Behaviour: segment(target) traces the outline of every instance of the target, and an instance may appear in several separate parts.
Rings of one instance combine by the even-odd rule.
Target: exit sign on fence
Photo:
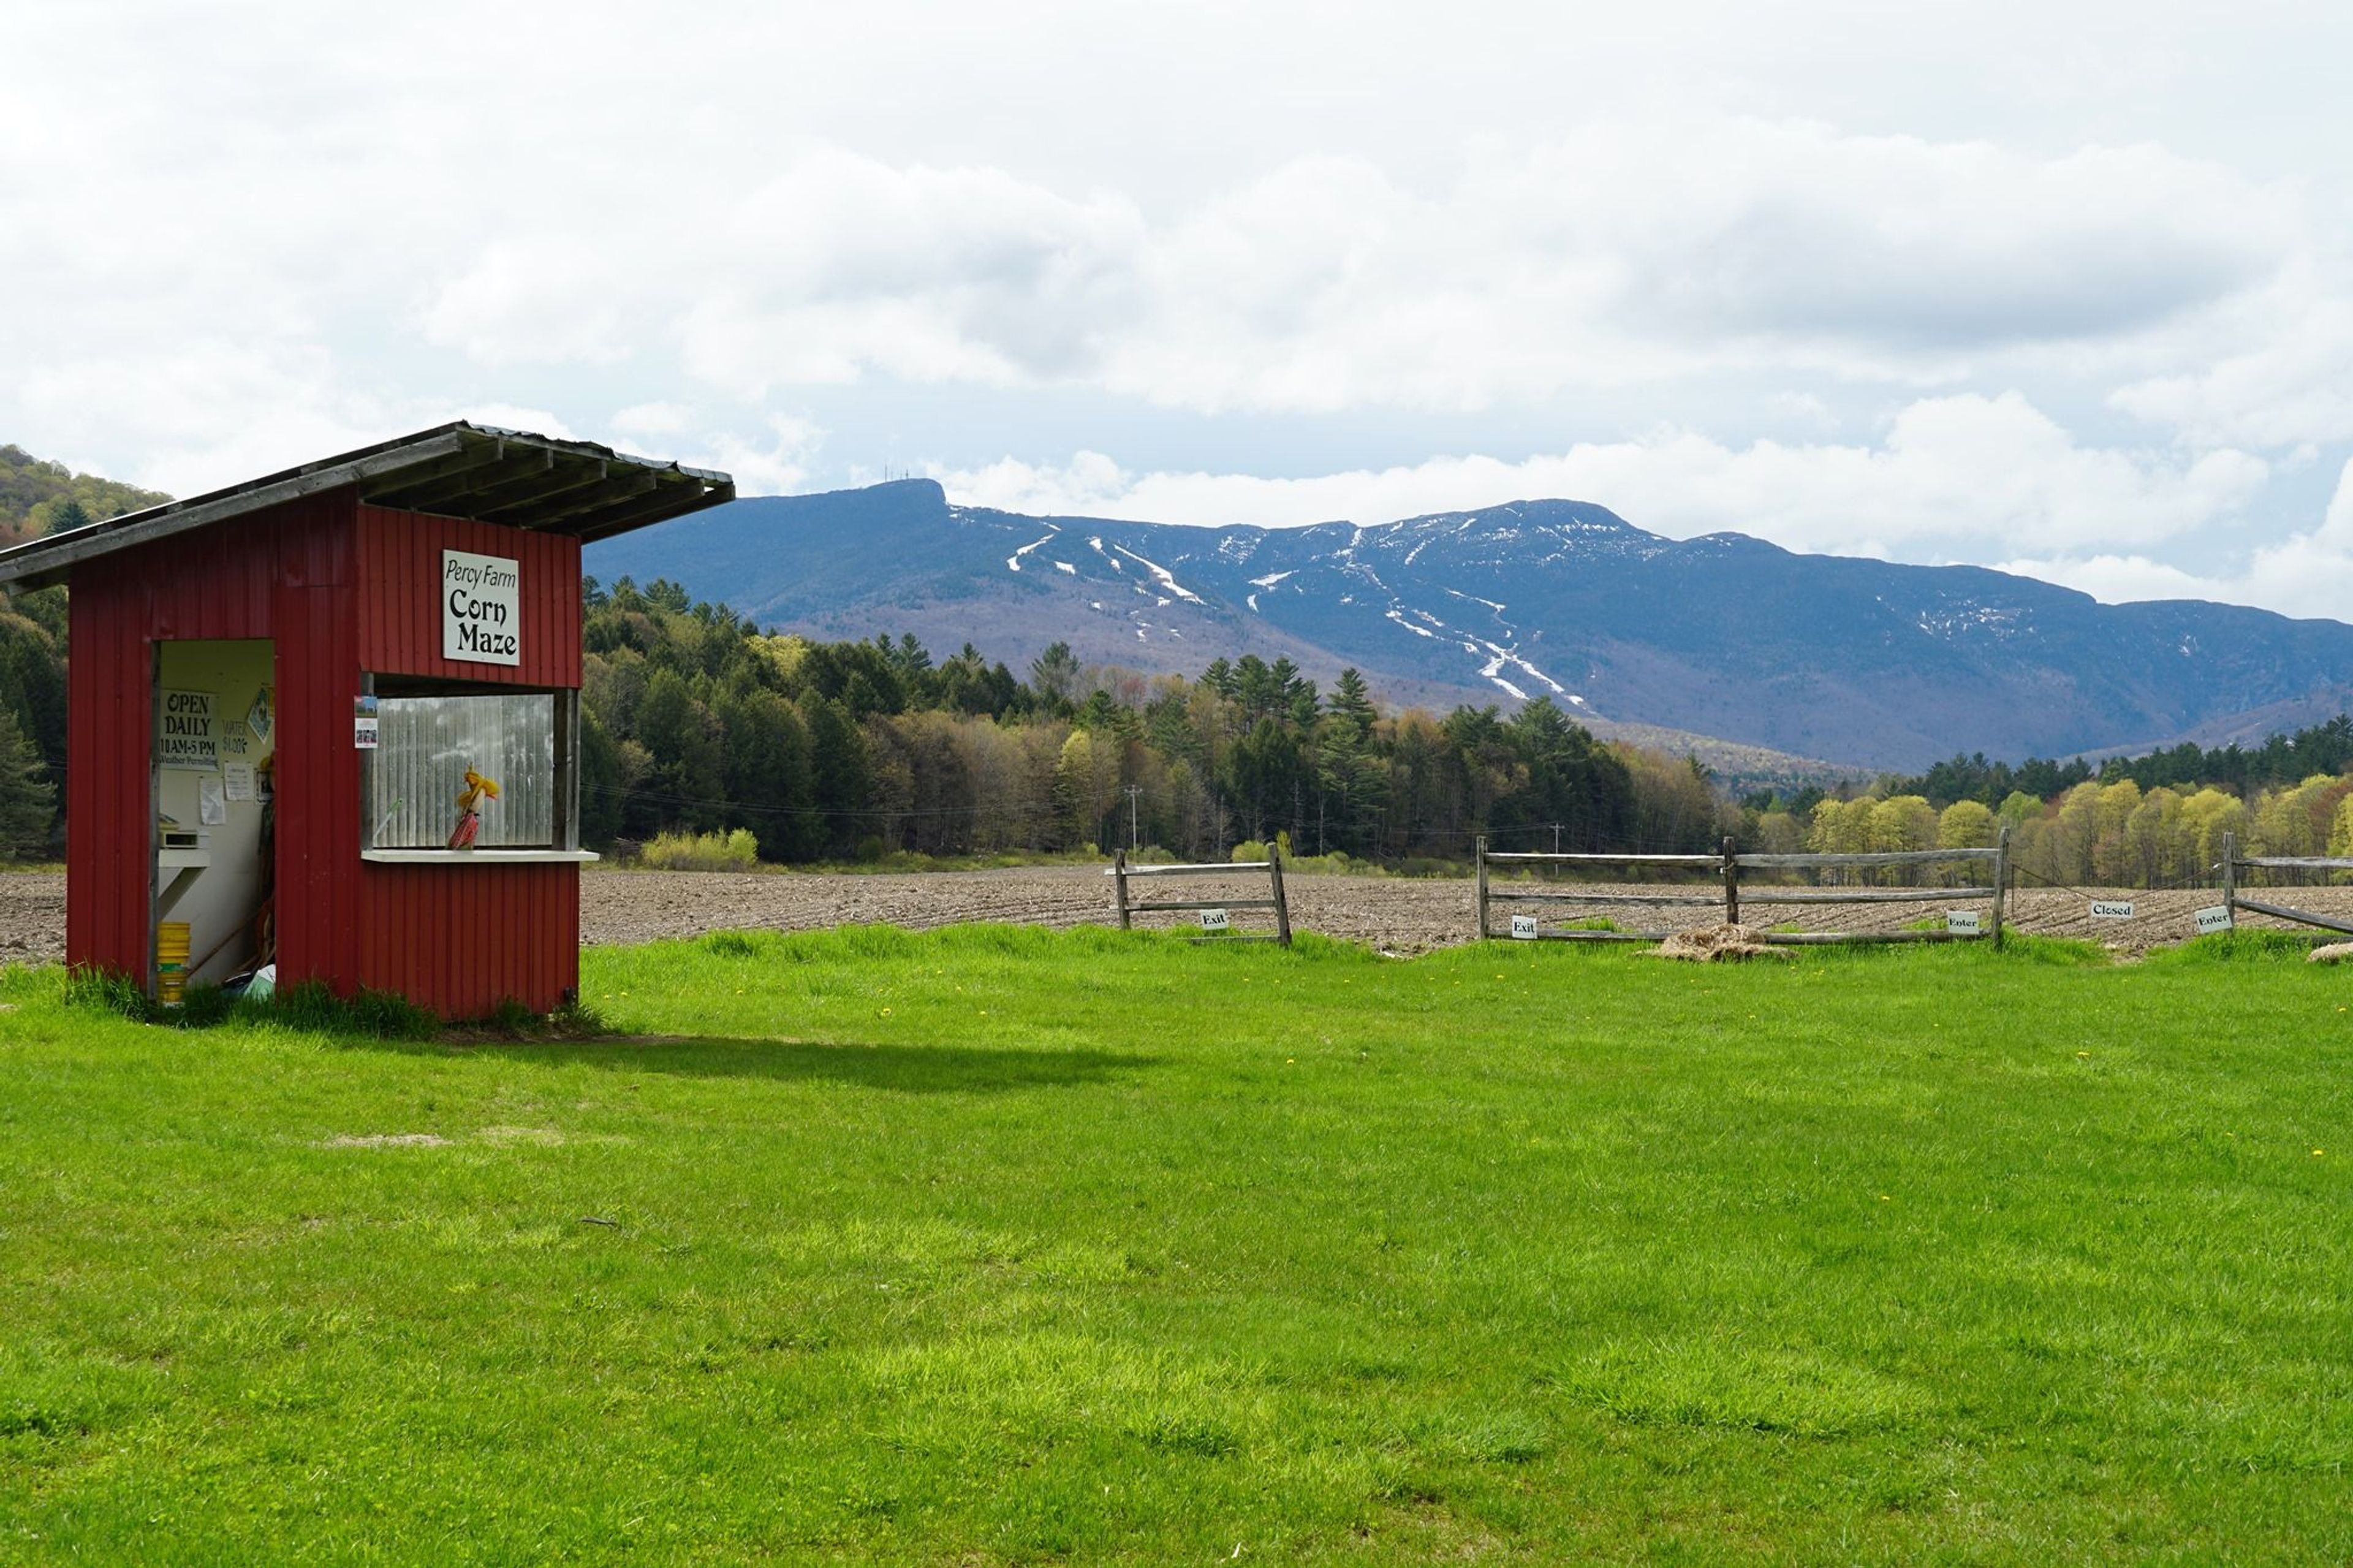
[[[1537,917],[1515,914],[1511,916],[1511,937],[1517,940],[1536,940],[1539,934]]]
[[[1200,921],[1203,931],[1221,932],[1229,930],[1229,911],[1222,909],[1200,910]]]

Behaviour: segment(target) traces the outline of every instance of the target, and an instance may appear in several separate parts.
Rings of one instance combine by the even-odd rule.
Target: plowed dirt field
[[[731,928],[812,929],[849,922],[888,922],[915,929],[977,920],[1063,926],[1112,921],[1110,882],[1092,868],[1056,868],[910,875],[661,873],[592,870],[583,877],[583,938],[589,943],[626,943]],[[1293,875],[1287,886],[1294,926],[1403,954],[1467,941],[1472,930],[1472,884],[1468,880],[1419,880]],[[2218,900],[2211,890],[2099,892],[2135,906],[2130,920],[2094,919],[2085,892],[2030,888],[2013,892],[2009,913],[2014,930],[2095,941],[2131,952],[2191,936],[2193,910]],[[53,873],[0,874],[0,963],[49,963],[63,958],[64,878]],[[1884,931],[1942,916],[1946,902],[1862,907],[1749,905],[1748,920],[1823,931]],[[1628,930],[1673,930],[1714,923],[1718,914],[1709,907],[1509,904],[1501,898],[1512,886],[1499,881],[1493,923],[1501,930],[1514,909],[1555,920],[1599,915]],[[1264,879],[1240,876],[1137,883],[1136,897],[1198,901],[1264,896]],[[2353,921],[2353,887],[2277,889],[2260,898]],[[1263,911],[1234,910],[1236,931],[1268,929]],[[1621,893],[1703,892],[1705,887],[1629,887]],[[1190,915],[1139,916],[1139,923],[1191,923]],[[2263,916],[2242,915],[2245,927],[2284,925]]]

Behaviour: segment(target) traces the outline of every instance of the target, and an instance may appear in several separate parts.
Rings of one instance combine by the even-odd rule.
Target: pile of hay
[[[1768,945],[1756,928],[1739,924],[1723,924],[1711,928],[1676,932],[1653,950],[1653,957],[1700,963],[1719,962],[1760,957],[1788,960],[1791,955],[1788,948]]]

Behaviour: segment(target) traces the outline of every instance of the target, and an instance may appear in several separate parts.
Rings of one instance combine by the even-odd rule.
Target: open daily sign
[[[215,693],[167,689],[161,693],[160,731],[157,737],[156,761],[163,768],[209,773],[216,770],[219,760]]]

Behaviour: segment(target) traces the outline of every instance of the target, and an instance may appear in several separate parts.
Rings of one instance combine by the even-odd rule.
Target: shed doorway
[[[188,984],[221,984],[274,960],[275,952],[274,890],[276,690],[274,643],[269,639],[158,641],[155,645],[155,718],[151,758],[154,845],[150,989],[160,1000],[177,1001]]]

